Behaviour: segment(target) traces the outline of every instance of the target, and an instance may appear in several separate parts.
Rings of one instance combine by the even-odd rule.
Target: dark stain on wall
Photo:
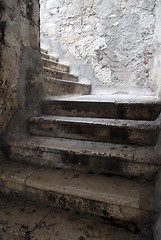
[[[1,2],[0,4],[0,13],[5,10],[5,8],[3,4]]]
[[[5,12],[5,8],[3,4],[2,3],[1,1],[0,3],[0,68],[2,68],[2,60],[1,62],[2,54],[2,44],[5,44],[5,34],[6,22],[2,20],[2,14],[4,10]]]
[[[5,21],[1,21],[0,24],[0,42],[1,44],[5,44],[5,34],[6,22]]]
[[[33,2],[30,0],[27,4],[27,11],[26,9],[27,18],[32,21],[33,13]]]
[[[6,22],[2,19],[3,13],[5,10],[5,6],[4,8],[3,2],[0,2],[0,43],[3,44],[5,43],[5,34]]]
[[[2,67],[2,46],[0,42],[0,70]],[[1,79],[0,81],[0,86],[1,84]]]
[[[5,29],[6,25],[5,21],[2,21],[3,13],[5,10],[5,8],[1,0],[0,5],[0,70],[2,67],[2,46],[5,42]],[[0,137],[0,157],[3,156],[3,152],[2,151],[3,147],[3,143],[1,135]],[[0,90],[1,90],[3,89],[1,87],[2,84],[1,79],[0,80]],[[0,96],[1,94],[1,92],[2,91],[0,91]]]

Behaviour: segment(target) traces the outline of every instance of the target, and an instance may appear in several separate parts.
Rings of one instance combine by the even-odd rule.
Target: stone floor
[[[28,202],[12,201],[8,199],[1,197],[0,200],[0,240],[66,240],[108,240],[139,240],[144,239],[140,235],[130,232],[124,227],[121,228],[118,223],[111,225],[108,221],[103,218],[99,218],[94,216],[82,214],[74,212],[65,211],[58,209],[37,205],[34,203]]]

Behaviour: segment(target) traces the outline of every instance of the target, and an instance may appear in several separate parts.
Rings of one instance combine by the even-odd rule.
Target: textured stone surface
[[[20,68],[19,65],[19,59],[16,55],[20,55],[21,44],[20,27],[20,18],[18,10],[18,6],[16,2],[13,5],[12,1],[1,1],[0,8],[1,8],[0,23],[0,63],[1,61],[0,68],[0,73],[1,77],[0,82],[1,87],[0,90],[1,95],[0,102],[0,107],[1,105],[0,112],[1,117],[0,120],[0,130],[4,129],[6,125],[8,120],[11,116],[18,108],[17,99],[17,93],[16,91]],[[12,10],[15,4],[16,10],[12,13],[9,9],[10,6]],[[13,30],[13,25],[15,26]],[[12,82],[9,80],[12,79]]]
[[[60,71],[67,72],[69,72],[69,67],[67,66],[53,61],[42,58],[42,62],[43,66],[49,68],[56,69]]]
[[[4,160],[1,164],[0,174],[1,184],[2,189],[5,185],[5,187],[10,189],[14,189],[17,191],[24,192],[25,190],[26,179],[33,174],[33,172],[39,167],[31,166],[24,165],[14,162],[12,162]]]
[[[137,100],[127,99],[121,99],[121,96],[118,100],[112,96],[102,98],[98,95],[89,95],[91,96],[86,96],[62,98],[57,99],[51,98],[44,99],[42,102],[42,110],[43,114],[49,115],[62,116],[89,117],[104,118],[123,119],[140,120],[144,120],[153,121],[157,119],[160,113],[161,109],[161,102],[154,99],[150,101],[150,99],[140,101],[136,99]]]
[[[161,57],[161,30],[160,32],[161,20],[160,16],[161,14],[161,1],[159,0],[157,0],[156,3],[157,8],[156,9],[155,13],[156,17],[155,26],[155,33],[153,47],[153,53],[154,57],[152,62],[152,66],[150,70],[150,78],[154,81],[151,81],[151,84],[154,90],[155,88],[157,93],[160,97],[161,95],[161,86],[160,75]]]
[[[42,58],[42,62],[44,69],[44,73],[46,76],[45,87],[46,85],[46,94],[51,97],[66,96],[71,96],[86,95],[90,94],[91,90],[91,86],[89,84],[81,83],[78,82],[78,76],[73,74],[69,74],[70,69],[69,66],[53,61],[54,57],[44,53],[41,53],[41,56],[45,54],[44,58]],[[57,59],[58,60],[56,57],[55,60]]]
[[[72,69],[74,73],[80,73],[80,81],[85,82],[88,78],[92,80],[93,86],[103,86],[106,91],[108,86],[119,87],[116,92],[122,91],[128,92],[128,85],[133,90],[140,88],[141,95],[146,93],[141,90],[150,88],[159,92],[158,86],[160,82],[160,0],[137,1],[135,4],[132,0],[126,1],[93,1],[84,2],[75,0],[71,3],[70,1],[53,1],[49,0],[47,4],[51,10],[55,8],[56,12],[52,12],[54,19],[48,17],[48,24],[52,24],[50,31],[54,38],[50,40],[55,43],[55,49],[58,49],[61,58],[75,64]],[[0,133],[1,137],[7,126],[6,137],[14,137],[15,134],[23,134],[26,129],[26,119],[32,114],[39,114],[40,107],[39,101],[44,97],[43,72],[39,49],[39,5],[37,0],[2,0],[0,4],[0,74],[1,78],[0,101]],[[147,188],[143,188],[139,196],[135,190],[136,198],[131,198],[136,201],[130,202],[128,197],[124,200],[132,204],[123,205],[124,195],[120,198],[120,194],[113,200],[115,204],[111,202],[100,202],[97,196],[93,205],[93,200],[88,196],[93,194],[89,194],[85,200],[85,189],[81,197],[79,192],[77,196],[55,190],[52,181],[46,185],[46,189],[35,188],[37,181],[42,187],[48,180],[48,172],[41,183],[41,175],[36,175],[36,169],[25,164],[21,168],[21,164],[1,162],[0,175],[1,173],[1,192],[8,194],[14,192],[13,196],[20,196],[21,194],[27,198],[37,199],[53,205],[79,210],[85,211],[107,217],[110,216],[124,220],[142,223],[144,221],[149,224],[152,216],[150,198],[153,194],[153,191],[147,192]],[[35,174],[38,178],[35,183],[30,181],[30,186],[26,185]],[[116,205],[116,199],[121,199],[121,203]],[[63,17],[62,21],[55,19],[58,15],[62,18]],[[9,149],[7,147],[2,149],[7,153]],[[156,232],[160,231],[158,225],[156,225]],[[131,185],[126,188],[131,191]],[[11,239],[11,235],[4,238]],[[69,9],[64,9],[68,5]],[[160,159],[156,159],[159,164]],[[59,185],[60,190],[63,185]],[[79,177],[76,173],[75,178]],[[54,179],[51,173],[51,179]],[[138,197],[138,206],[136,199]],[[51,192],[50,186],[53,187]],[[98,188],[95,193],[99,192]],[[48,171],[44,168],[44,172]],[[76,187],[74,191],[78,191]]]
[[[73,72],[80,73],[81,80],[90,79],[93,87],[93,92],[103,91],[108,94],[107,87],[112,86],[127,93],[129,88],[137,93],[136,89],[148,89],[150,86],[152,91],[156,89],[156,75],[157,61],[161,60],[156,52],[155,42],[160,42],[159,37],[159,15],[160,3],[156,0],[127,1],[123,0],[111,1],[113,0],[105,0],[101,1],[97,0],[83,1],[79,0],[69,1],[58,0],[54,2],[51,0],[41,0],[41,38],[42,46],[49,49],[49,52],[59,56],[65,61],[70,63],[73,67]],[[156,53],[159,58],[153,63]],[[153,68],[153,76],[149,73]],[[143,95],[147,91],[142,91]]]
[[[58,58],[55,57],[47,54],[43,52],[41,52],[41,57],[47,59],[57,62],[58,62]]]
[[[66,169],[72,169],[80,172],[91,173],[112,174],[130,177],[149,179],[155,176],[161,163],[160,157],[156,154],[155,148],[143,147],[139,147],[116,144],[102,143],[98,143],[86,141],[73,140],[65,139],[58,139],[43,137],[35,137],[35,136],[9,143],[10,149],[10,153],[9,157],[14,160],[25,161],[31,163],[39,165],[37,166],[43,165],[48,167]]]
[[[22,0],[23,1],[2,0],[0,4],[0,70],[0,107],[0,132],[1,138],[7,126],[6,136],[5,137],[19,133],[25,132],[26,126],[26,117],[36,110],[39,111],[39,102],[44,94],[43,81],[44,78],[39,49],[39,5],[37,0],[30,1]]]
[[[48,77],[45,82],[46,82],[46,87],[48,96],[54,96],[52,97],[59,96],[63,96],[67,95],[68,97],[74,95],[75,96],[90,94],[91,88],[91,86],[87,84],[75,82],[70,81],[66,80],[57,79],[51,78]]]
[[[11,201],[7,199],[1,198],[0,201],[0,238],[4,240],[23,240],[25,239],[42,240],[92,240],[90,239],[97,240],[126,240],[124,239],[133,240],[151,240],[152,236],[150,235],[145,237],[141,234],[135,234],[135,227],[133,233],[128,230],[128,224],[122,227],[125,229],[121,229],[119,223],[113,223],[117,226],[112,226],[109,221],[96,217],[84,214],[81,214],[73,212],[68,212],[35,204],[36,203],[29,202]]]
[[[32,135],[56,137],[82,140],[88,141],[103,142],[115,143],[122,144],[131,144],[137,146],[154,146],[157,142],[159,135],[159,125],[155,122],[143,121],[127,120],[99,118],[70,117],[45,115],[38,116],[29,118],[29,131]]]
[[[5,164],[1,164],[0,181],[0,192],[13,196],[15,195],[24,197],[27,199],[42,202],[46,205],[61,207],[61,208],[73,210],[116,219],[135,223],[143,226],[150,224],[155,214],[155,208],[153,198],[148,195],[152,192],[152,184],[142,183],[134,180],[130,180],[119,177],[108,177],[99,175],[83,174],[79,174],[73,171],[66,171],[58,169],[41,168],[37,169],[33,166],[17,163],[7,162]],[[8,169],[6,172],[5,170],[8,163]]]
[[[47,77],[55,78],[57,79],[70,81],[75,82],[79,81],[78,80],[78,76],[64,72],[57,70],[45,67],[44,68],[44,72]]]

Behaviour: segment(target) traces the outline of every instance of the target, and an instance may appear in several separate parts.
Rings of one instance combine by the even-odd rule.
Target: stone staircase
[[[85,85],[89,90],[68,92],[63,90],[61,95],[61,87],[58,95],[54,93],[55,81],[61,82],[62,87],[65,81],[69,84],[76,84],[76,90],[80,86],[78,82],[72,82],[73,76],[71,81],[59,79],[57,73],[70,69],[65,66],[57,63],[57,59],[52,58],[46,53],[42,53],[44,67],[51,67],[55,70],[48,70],[44,72],[49,76],[47,72],[53,73],[51,76],[52,85],[50,93],[45,99],[42,99],[42,116],[32,116],[28,121],[28,128],[29,136],[8,142],[9,150],[8,160],[0,161],[0,176],[1,192],[42,203],[51,207],[58,207],[67,210],[84,213],[93,218],[94,216],[101,217],[116,227],[116,228],[109,240],[124,239],[129,239],[152,240],[152,226],[157,215],[157,211],[154,196],[154,178],[161,163],[160,157],[157,155],[155,146],[159,138],[161,102],[156,98],[147,98],[133,99],[96,96],[89,95],[90,87]],[[121,227],[124,234],[118,238],[118,232]],[[83,239],[92,239],[90,235]],[[65,73],[70,77],[70,73]],[[101,237],[97,239],[106,239]],[[72,96],[78,94],[79,96]]]
[[[44,67],[44,72],[47,78],[46,79],[46,86],[47,94],[54,97],[58,96],[67,95],[86,95],[90,94],[90,92],[91,88],[89,84],[85,84],[81,83],[78,82],[78,76],[69,73],[70,69],[69,66],[64,65],[59,63],[57,58],[54,57],[47,54],[47,51],[42,49],[41,55],[42,57],[42,63]]]

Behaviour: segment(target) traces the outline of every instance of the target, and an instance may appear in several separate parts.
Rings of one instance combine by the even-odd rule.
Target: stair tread
[[[55,64],[58,65],[65,67],[69,67],[69,66],[55,61],[50,59],[47,59],[42,57],[41,59],[47,62],[50,62]]]
[[[145,129],[150,130],[152,129],[157,130],[159,129],[159,125],[154,121],[148,122],[150,121],[134,120],[115,119],[104,118],[100,118],[82,117],[73,117],[61,116],[43,115],[41,116],[34,116],[29,119],[29,122],[51,122],[49,123],[56,122],[68,122],[72,123],[89,124],[107,126],[122,127],[140,129]]]
[[[110,177],[94,174],[96,175],[77,173],[71,170],[66,170],[46,168],[41,168],[37,169],[33,166],[9,161],[5,161],[4,163],[1,163],[0,173],[0,177],[1,181],[7,183],[12,182],[11,186],[19,184],[24,187],[37,189],[45,191],[54,192],[70,195],[82,198],[121,206],[125,206],[138,209],[146,209],[150,211],[154,209],[153,202],[152,198],[144,199],[148,193],[150,197],[151,185],[152,184],[145,185],[147,184],[120,177]]]
[[[42,48],[40,48],[40,50],[42,53],[46,53],[47,55],[48,51],[49,50]]]
[[[68,73],[69,71],[69,66],[65,65],[50,59],[46,59],[42,57],[42,62],[43,66],[48,68],[51,69],[55,69],[59,71],[66,72]]]
[[[47,77],[47,80],[52,81],[58,81],[64,83],[68,83],[74,85],[88,86],[90,86],[90,84],[83,83],[77,82],[66,80],[53,78],[51,77]]]
[[[59,72],[76,78],[79,77],[75,74],[72,74],[67,72],[61,71],[53,68],[52,70],[52,68],[44,67],[43,67],[45,70],[53,72]]]
[[[152,96],[140,96],[122,95],[98,95],[94,95],[90,94],[92,95],[81,96],[77,96],[71,97],[69,99],[65,97],[61,97],[57,100],[62,101],[69,101],[86,102],[107,102],[124,103],[129,103],[127,104],[134,103],[146,103],[144,104],[153,103],[160,103],[161,105],[161,101],[158,97]]]
[[[90,95],[86,95],[84,96],[72,96],[68,98],[64,97],[60,97],[56,99],[53,97],[45,97],[43,101],[53,102],[68,103],[72,102],[79,103],[88,103],[92,104],[93,103],[97,103],[101,105],[102,104],[124,104],[131,105],[135,104],[137,105],[141,104],[146,106],[147,105],[152,105],[154,104],[161,105],[161,101],[160,100],[152,99],[139,99],[133,100],[135,99],[128,100],[130,99],[124,99],[108,98],[107,96],[101,99],[97,98],[98,97],[86,99],[87,98],[85,97]]]
[[[52,97],[47,97],[42,100],[42,109],[43,113],[47,115],[79,117],[91,117],[96,118],[121,119],[134,120],[155,121],[158,117],[160,113],[161,109],[161,102],[156,100],[154,97],[149,100],[146,98],[140,99],[136,99],[118,98],[106,96],[96,98],[96,96],[84,95],[85,96],[69,97],[64,97],[60,96],[56,98]]]
[[[43,58],[46,60],[51,60],[57,62],[58,62],[59,58],[57,57],[55,57],[47,53],[43,52],[41,52],[42,59]]]
[[[14,141],[9,142],[9,145],[13,147],[34,149],[33,148],[41,149],[44,151],[54,152],[55,151],[63,151],[71,153],[89,155],[97,156],[122,158],[127,161],[134,161],[138,162],[149,163],[160,164],[154,147],[139,147],[137,146],[117,144],[101,142],[84,141],[78,140],[46,137],[32,136],[31,137],[25,138],[21,138],[20,140]]]

